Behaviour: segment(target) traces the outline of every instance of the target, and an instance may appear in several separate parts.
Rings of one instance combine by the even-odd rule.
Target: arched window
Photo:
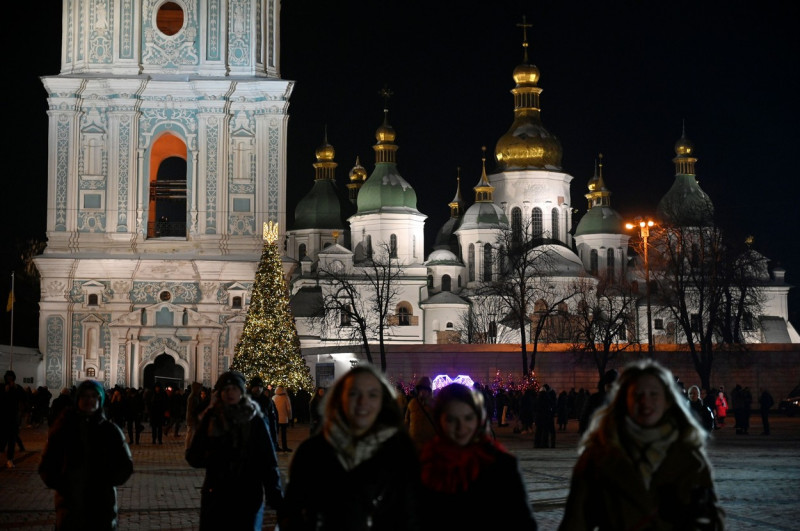
[[[552,239],[556,240],[560,240],[559,231],[559,213],[557,208],[553,208],[551,212],[552,235]]]
[[[442,278],[442,286],[441,290],[444,291],[451,291],[451,277],[448,275],[443,275]]]
[[[615,261],[614,250],[615,249],[611,248],[607,250],[606,264],[607,270],[606,275],[609,280],[613,280],[615,277]]]
[[[475,281],[475,248],[474,244],[470,244],[468,250],[468,281]]]
[[[533,238],[537,238],[541,237],[543,230],[543,220],[542,211],[539,207],[535,207],[532,211],[531,228]]]
[[[592,249],[590,253],[590,272],[593,276],[598,274],[598,252],[596,249]]]
[[[490,244],[486,242],[483,249],[483,280],[489,282],[492,280],[493,259],[492,252],[492,248]]]
[[[240,296],[234,296],[232,299],[232,309],[241,309],[242,307],[242,297]]]
[[[522,210],[518,207],[513,207],[511,214],[512,242],[515,245],[519,245],[522,241]]]
[[[411,312],[407,305],[401,303],[396,307],[397,323],[400,326],[409,326],[411,323]]]
[[[462,284],[462,279],[461,275],[458,275],[457,280],[457,284],[458,288],[461,288]]]
[[[372,249],[371,235],[367,235],[366,238],[366,249],[367,257],[368,259],[372,259],[373,250]]]
[[[98,295],[96,294],[89,294],[88,297],[88,303],[86,303],[90,306],[97,306],[98,304]]]
[[[428,275],[427,278],[427,286],[429,289],[434,287],[434,282],[433,275]]]
[[[300,244],[298,248],[298,259],[301,260],[306,257],[307,252],[306,249],[306,244]]]
[[[174,237],[186,237],[187,201],[187,146],[181,138],[172,134],[164,134],[155,141],[150,151],[149,172],[150,172],[147,234],[147,238]]]
[[[340,309],[340,326],[344,327],[345,326],[351,326],[351,320],[352,306],[349,304],[343,304]]]
[[[390,258],[397,258],[397,238],[396,234],[391,234],[390,237]]]

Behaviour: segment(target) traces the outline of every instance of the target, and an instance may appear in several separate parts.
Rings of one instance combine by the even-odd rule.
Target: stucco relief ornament
[[[269,223],[264,223],[263,230],[263,238],[268,244],[273,244],[277,241],[278,237],[278,224],[271,221],[267,222]]]

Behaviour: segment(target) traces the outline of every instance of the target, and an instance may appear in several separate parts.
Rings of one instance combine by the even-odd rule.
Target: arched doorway
[[[144,387],[148,388],[152,388],[156,382],[160,383],[164,388],[169,387],[180,389],[184,389],[185,385],[184,370],[181,366],[176,364],[174,358],[165,353],[156,357],[152,364],[148,364],[144,369],[143,379]]]

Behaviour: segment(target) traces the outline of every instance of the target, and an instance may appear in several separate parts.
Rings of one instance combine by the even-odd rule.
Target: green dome
[[[708,196],[700,187],[694,175],[688,174],[677,174],[672,186],[659,203],[658,208],[659,217],[668,224],[681,227],[691,227],[710,226],[712,222],[714,209],[713,204]]]
[[[410,184],[399,174],[395,163],[378,163],[373,172],[360,189],[357,198],[358,212],[362,213],[390,209],[417,209],[417,196]]]
[[[354,212],[352,204],[337,187],[334,181],[326,179],[315,180],[312,190],[300,201],[295,209],[294,230],[309,229],[343,229],[347,227],[346,219]]]
[[[490,202],[477,202],[470,206],[464,215],[463,219],[460,226],[455,232],[465,229],[487,228],[487,229],[509,227],[508,219],[506,215],[500,207]]]
[[[607,206],[594,206],[583,216],[578,224],[575,232],[575,236],[594,234],[624,234],[622,217],[613,209]]]

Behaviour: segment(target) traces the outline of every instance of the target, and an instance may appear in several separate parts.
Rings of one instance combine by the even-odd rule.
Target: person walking
[[[404,423],[413,442],[419,452],[424,444],[433,438],[436,434],[435,427],[435,422],[433,418],[432,384],[430,378],[426,377],[422,377],[418,381],[415,387],[415,394],[408,402],[404,419]]]
[[[186,405],[185,420],[186,426],[185,445],[185,449],[189,448],[197,427],[201,421],[200,417],[206,406],[203,403],[201,393],[203,388],[202,383],[195,381],[190,384],[190,391],[186,399]]]
[[[721,387],[715,402],[716,410],[716,429],[720,429],[724,426],[727,415],[728,407],[728,402],[725,396],[724,392]]]
[[[524,530],[536,530],[537,526],[517,459],[489,436],[487,426],[487,417],[482,394],[461,384],[453,383],[441,389],[436,396],[433,415],[437,425],[437,435],[423,447],[420,458],[422,487],[421,504],[422,520],[430,531],[443,529],[480,530],[498,529],[501,521],[503,529]]]
[[[573,470],[564,515],[558,530],[567,531],[637,529],[689,529],[724,530],[724,512],[717,502],[711,465],[705,453],[706,432],[689,410],[688,402],[675,385],[671,372],[653,360],[646,359],[627,364],[610,393],[610,401],[595,414],[589,427],[579,443],[579,456]]]
[[[582,434],[586,432],[594,414],[596,410],[603,406],[606,402],[608,394],[618,376],[618,371],[615,369],[610,369],[604,373],[603,377],[598,381],[598,391],[590,395],[586,400],[582,408],[579,420],[579,433]]]
[[[125,483],[133,473],[133,462],[130,450],[121,428],[106,418],[104,411],[105,394],[101,383],[87,379],[77,387],[75,407],[65,409],[50,430],[37,472],[47,487],[55,490],[56,530],[115,530],[118,526],[118,513],[116,487]]]
[[[314,435],[321,427],[323,415],[322,406],[324,401],[325,389],[324,387],[317,387],[314,394],[311,399],[309,405],[310,427],[310,435]]]
[[[759,405],[763,430],[761,435],[770,435],[769,412],[774,403],[774,399],[767,389],[763,389],[759,397]]]
[[[167,394],[160,383],[155,382],[147,407],[152,433],[152,444],[163,444],[163,431],[169,403]]]
[[[324,531],[354,530],[417,531],[421,528],[418,516],[420,471],[415,449],[405,429],[393,387],[379,370],[370,364],[360,364],[351,369],[336,381],[326,393],[322,426],[320,431],[301,443],[294,455],[289,468],[283,516],[278,521],[281,531],[315,530]]]
[[[280,435],[280,452],[290,452],[293,450],[287,446],[287,433],[289,425],[293,418],[290,398],[286,390],[282,385],[276,388],[275,396],[272,397],[278,416],[277,424]]]
[[[687,393],[687,397],[689,401],[689,405],[696,418],[709,434],[714,428],[714,415],[711,409],[704,404],[700,397],[701,393],[699,387],[694,385],[689,388]]]
[[[24,389],[16,383],[16,373],[12,370],[7,370],[4,375],[4,385],[0,390],[0,452],[6,451],[6,468],[15,468],[14,460],[16,444],[20,441],[19,430],[27,398]]]
[[[200,531],[214,531],[222,529],[234,531],[261,531],[263,523],[264,497],[280,516],[283,505],[283,489],[275,451],[267,425],[259,406],[247,395],[244,375],[233,370],[220,375],[216,383],[210,404],[204,413],[185,455],[187,463],[194,468],[205,468],[206,472],[201,491]]]
[[[256,376],[251,379],[249,392],[251,397],[260,407],[268,426],[276,451],[281,450],[278,441],[278,413],[274,402],[265,389],[264,383],[261,377]]]

